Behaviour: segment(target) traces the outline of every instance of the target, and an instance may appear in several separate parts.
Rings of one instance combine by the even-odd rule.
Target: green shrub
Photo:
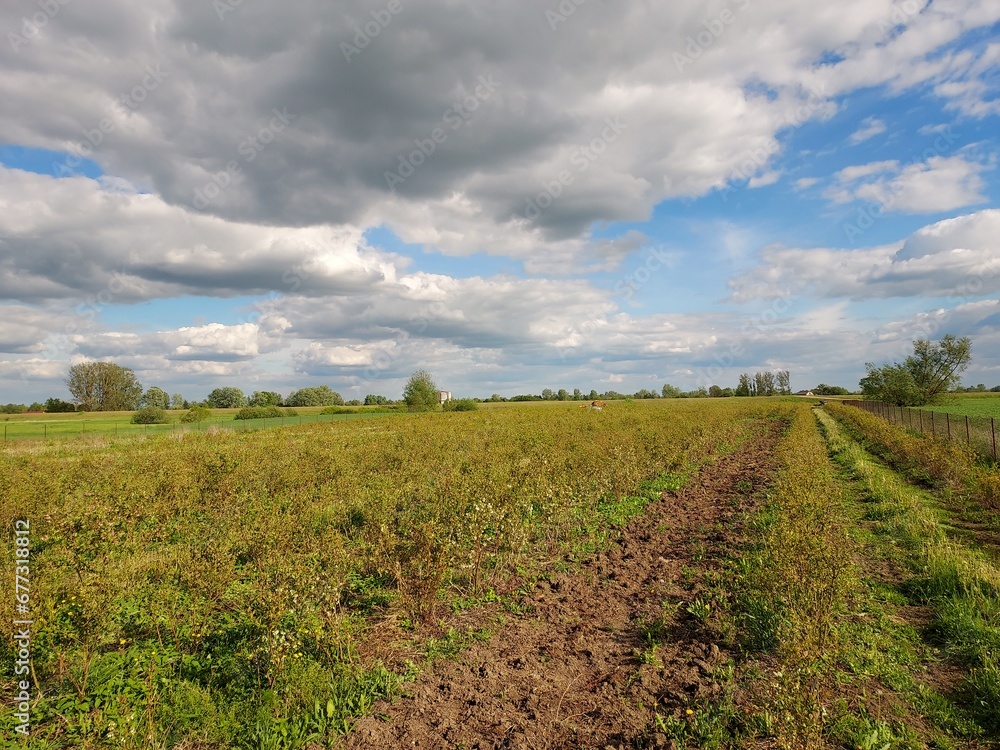
[[[323,409],[320,413],[322,415],[355,414],[360,413],[357,409],[334,406],[330,406]]]
[[[164,424],[168,422],[166,411],[158,407],[146,407],[135,412],[130,420],[134,424]]]
[[[180,421],[184,423],[199,423],[204,421],[211,416],[211,410],[207,408],[199,406],[193,406],[181,416]]]
[[[474,411],[478,409],[478,405],[472,398],[465,398],[461,399],[448,400],[442,405],[443,411]]]
[[[272,406],[245,407],[239,410],[233,418],[237,420],[244,420],[265,419],[297,416],[297,412],[293,409],[284,409],[271,405]]]

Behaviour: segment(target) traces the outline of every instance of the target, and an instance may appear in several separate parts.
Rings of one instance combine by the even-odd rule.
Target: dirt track
[[[699,620],[687,612],[687,605],[703,594],[703,576],[738,538],[737,518],[773,474],[772,448],[781,428],[774,422],[768,435],[755,437],[737,451],[707,464],[693,481],[678,493],[667,493],[624,529],[617,544],[589,560],[578,574],[553,577],[538,584],[528,600],[534,613],[507,619],[490,640],[462,652],[458,661],[441,661],[423,673],[396,703],[376,705],[375,715],[360,720],[343,748],[503,748],[539,750],[545,748],[668,747],[667,737],[654,733],[653,711],[682,717],[691,698],[709,698],[720,689],[712,677],[716,665],[726,657]],[[657,664],[643,664],[637,655],[648,648],[639,628],[662,614],[661,601],[681,602],[656,652]]]

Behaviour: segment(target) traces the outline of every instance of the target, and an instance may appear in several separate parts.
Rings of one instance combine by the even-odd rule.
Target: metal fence
[[[876,401],[846,400],[842,403],[860,408],[921,435],[937,438],[964,442],[973,448],[981,455],[998,459],[996,418],[992,417],[973,417],[898,406]]]

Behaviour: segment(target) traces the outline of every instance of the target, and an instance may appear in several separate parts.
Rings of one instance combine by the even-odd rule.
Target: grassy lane
[[[854,715],[845,714],[833,723],[833,734],[867,732],[871,746],[908,747],[977,747],[998,739],[1000,700],[1000,607],[996,596],[1000,588],[1000,570],[991,554],[974,543],[958,542],[951,532],[952,518],[932,491],[912,485],[865,450],[846,429],[825,412],[817,412],[832,453],[858,500],[851,511],[858,528],[853,536],[864,561],[852,616],[843,622],[844,648],[840,660],[846,684],[853,688]]]
[[[835,746],[877,750],[896,748],[988,748],[997,731],[997,572],[988,553],[955,542],[929,494],[911,486],[859,447],[829,415],[803,407],[799,411],[778,454],[784,468],[748,522],[745,544],[733,558],[719,599],[726,611],[718,632],[742,649],[733,663],[727,705],[710,707],[725,716],[725,731],[705,746],[806,748]]]

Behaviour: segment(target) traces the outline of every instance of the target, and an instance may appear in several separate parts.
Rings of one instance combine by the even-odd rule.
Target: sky
[[[917,337],[971,336],[973,360],[963,382],[1000,385],[1000,178],[1000,0],[851,0],[822,4],[773,0],[477,0],[299,1],[290,5],[254,0],[9,0],[0,14],[0,403],[69,397],[65,382],[71,364],[108,360],[133,369],[142,383],[196,400],[220,385],[283,392],[325,383],[351,400],[372,393],[398,398],[410,373],[423,368],[456,396],[512,395],[558,388],[607,391],[735,385],[741,372],[788,369],[796,391],[824,383],[856,388],[867,363],[905,359]]]

